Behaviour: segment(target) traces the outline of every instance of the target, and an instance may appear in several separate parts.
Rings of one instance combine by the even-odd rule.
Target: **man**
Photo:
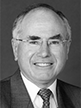
[[[0,104],[1,108],[80,108],[80,88],[74,86],[66,83],[57,79],[57,75],[61,72],[68,58],[69,49],[71,41],[71,29],[66,18],[65,17],[61,12],[57,11],[50,6],[46,4],[37,4],[27,8],[27,9],[18,16],[14,23],[12,32],[13,36],[12,40],[12,44],[15,60],[16,61],[18,62],[19,68],[14,75],[11,76],[1,81],[1,89],[0,93],[1,97],[1,102]]]

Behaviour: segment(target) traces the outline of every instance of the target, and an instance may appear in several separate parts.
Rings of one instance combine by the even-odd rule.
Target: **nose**
[[[43,43],[40,48],[38,52],[38,56],[42,57],[43,58],[50,57],[50,49],[48,44],[47,43]]]

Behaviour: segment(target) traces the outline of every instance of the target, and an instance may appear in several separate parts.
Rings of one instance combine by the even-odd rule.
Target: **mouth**
[[[48,63],[46,62],[42,63],[44,62],[38,62],[33,64],[40,67],[47,67],[53,65],[53,63],[49,63],[48,61]]]

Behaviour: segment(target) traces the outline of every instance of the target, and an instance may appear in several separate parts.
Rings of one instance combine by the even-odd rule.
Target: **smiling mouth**
[[[47,67],[53,65],[53,63],[42,63],[44,62],[40,63],[41,62],[38,63],[34,63],[34,65],[41,67]]]

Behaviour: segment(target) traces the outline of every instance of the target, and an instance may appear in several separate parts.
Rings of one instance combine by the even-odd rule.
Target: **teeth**
[[[50,63],[35,63],[35,65],[44,67],[45,66],[50,66],[52,64]]]

